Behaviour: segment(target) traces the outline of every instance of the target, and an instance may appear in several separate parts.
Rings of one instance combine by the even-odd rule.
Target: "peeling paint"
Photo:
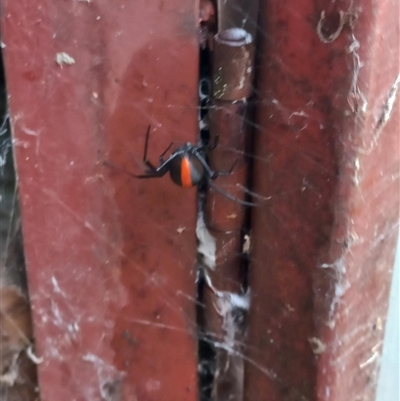
[[[31,344],[30,346],[26,348],[26,353],[28,357],[33,363],[37,365],[41,364],[44,360],[44,358],[43,357],[39,357],[34,353]]]
[[[125,376],[125,372],[121,372],[114,367],[112,363],[108,363],[99,357],[93,354],[89,353],[82,356],[82,360],[89,363],[93,364],[97,374],[99,391],[104,401],[116,401],[120,399],[120,387],[122,381]]]
[[[353,57],[353,73],[352,82],[350,90],[348,97],[348,101],[353,113],[357,115],[360,113],[364,115],[367,112],[368,102],[366,97],[359,87],[358,82],[360,71],[364,64],[361,60],[359,55],[360,43],[352,33],[351,37],[352,41],[349,47],[348,51]]]
[[[400,75],[398,75],[395,81],[389,90],[387,97],[381,109],[381,113],[378,118],[378,120],[376,124],[375,131],[373,138],[373,143],[376,145],[378,139],[384,127],[389,120],[392,113],[394,104],[396,100],[400,82]]]
[[[53,286],[54,292],[60,294],[64,297],[66,297],[66,295],[61,289],[55,276],[53,276],[52,275],[51,280]]]
[[[314,337],[310,337],[312,338],[309,338],[310,345],[312,346],[312,351],[313,349],[314,354],[320,354],[326,351],[326,344],[320,340],[321,339]]]
[[[320,18],[317,25],[316,31],[319,38],[323,43],[331,43],[335,41],[339,36],[343,29],[343,27],[345,23],[345,18],[344,18],[346,14],[342,11],[339,11],[340,19],[337,29],[332,33],[328,36],[326,36],[323,32],[323,25],[325,21],[326,17],[326,13],[324,9],[322,12],[321,10]]]
[[[75,64],[75,60],[71,56],[64,52],[61,52],[56,54],[56,62],[62,69],[63,65],[71,65]]]
[[[364,369],[365,367],[378,360],[379,356],[380,356],[380,352],[374,352],[370,358],[369,358],[365,361],[359,365],[360,369]]]
[[[330,303],[330,308],[328,320],[328,325],[335,325],[331,321],[334,316],[335,309],[341,298],[345,293],[351,286],[350,282],[346,279],[346,275],[345,256],[343,256],[331,264],[325,263],[321,264],[319,268],[328,269],[333,269],[335,276],[334,285],[334,289]]]

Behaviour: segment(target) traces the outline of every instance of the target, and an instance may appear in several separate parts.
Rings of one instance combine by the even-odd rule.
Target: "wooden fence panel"
[[[257,136],[254,190],[267,199],[253,214],[252,264],[249,282],[253,297],[250,308],[245,401],[280,401],[317,400],[321,401],[374,400],[399,219],[399,102],[397,93],[399,85],[399,5],[397,1],[350,1],[336,2],[318,1],[284,2],[273,0],[262,2],[259,55]]]
[[[197,216],[196,191],[176,187],[167,177],[157,180],[135,180],[105,165],[106,160],[136,173],[143,171],[142,157],[147,126],[151,124],[149,158],[158,164],[158,156],[173,141],[178,145],[197,139],[198,31],[198,3],[179,0],[150,2],[143,0],[131,2],[87,1],[62,2],[7,0],[3,2],[2,25],[7,80],[23,221],[23,231],[36,341],[36,352],[44,361],[38,366],[42,401],[148,400],[193,401],[197,399],[197,351],[195,305],[196,220]]]

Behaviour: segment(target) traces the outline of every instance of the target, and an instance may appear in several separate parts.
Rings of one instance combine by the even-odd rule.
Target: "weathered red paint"
[[[178,144],[196,141],[197,121],[198,42],[197,36],[198,3],[178,0],[149,2],[145,1],[111,3],[107,1],[57,2],[3,1],[2,27],[10,107],[21,199],[25,248],[35,328],[37,353],[45,360],[38,368],[42,401],[153,400],[187,401],[197,399],[197,372],[195,310],[195,255],[196,191],[179,188],[167,177],[151,180],[134,180],[104,165],[105,159],[137,174],[144,170],[141,161],[147,125],[152,126],[148,157],[154,162],[172,140]]]
[[[184,190],[173,184],[169,178],[135,181],[103,165],[105,159],[139,174],[146,128],[153,125],[148,157],[154,161],[171,141],[195,143],[197,126],[197,23],[214,18],[198,16],[197,3],[178,0],[111,4],[105,1],[57,3],[5,0],[2,12],[2,32],[23,218],[25,247],[38,353],[45,360],[39,367],[41,400],[173,400],[196,400],[196,330],[194,312],[194,279],[196,202],[194,190]],[[250,313],[246,371],[245,400],[291,401],[306,400],[340,401],[373,399],[398,219],[398,106],[395,90],[398,74],[398,2],[303,0],[295,4],[274,0],[262,3],[260,35],[257,134],[254,190],[266,198],[261,207],[253,210],[252,261],[250,282],[253,298]],[[239,284],[236,280],[222,285],[228,291],[236,291]],[[230,23],[230,16],[220,12],[219,24]],[[212,279],[224,283],[224,274]]]
[[[259,54],[257,131],[254,190],[267,198],[262,207],[253,210],[253,228],[250,282],[253,297],[250,309],[245,391],[245,400],[291,401],[308,400],[330,401],[373,400],[377,378],[399,215],[399,97],[396,93],[399,83],[399,2],[355,1],[330,2],[304,0],[295,4],[273,0],[262,3]]]

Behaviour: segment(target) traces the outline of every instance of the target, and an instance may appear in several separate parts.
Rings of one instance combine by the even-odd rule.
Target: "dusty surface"
[[[12,126],[20,186],[25,247],[37,345],[36,355],[31,353],[32,335],[24,284],[7,281],[1,312],[3,340],[7,347],[2,360],[3,393],[34,396],[32,363],[24,373],[26,358],[38,363],[42,401],[144,401],[197,401],[198,340],[195,227],[198,220],[196,192],[176,187],[168,178],[138,181],[105,167],[104,160],[109,160],[132,172],[141,173],[145,131],[151,123],[149,159],[158,166],[158,156],[170,143],[197,142],[198,86],[198,18],[195,5],[182,0],[109,4],[106,0],[49,3],[44,1],[6,0],[2,17],[3,43],[8,69]],[[399,160],[397,131],[399,126],[398,11],[395,1],[379,2],[303,0],[300,7],[279,0],[262,3],[260,28],[255,22],[254,8],[243,14],[243,0],[236,0],[234,12],[218,20],[225,28],[234,18],[258,36],[256,121],[248,120],[256,136],[255,155],[248,155],[255,167],[253,189],[262,205],[252,211],[252,231],[243,245],[250,257],[249,292],[240,297],[230,289],[241,286],[235,282],[211,288],[217,302],[211,306],[223,323],[223,342],[220,328],[211,331],[212,345],[231,352],[233,363],[222,361],[228,379],[245,375],[243,399],[251,401],[373,401],[379,365],[395,242],[398,229]],[[248,337],[242,340],[234,337],[233,309],[249,310]],[[210,260],[217,261],[215,238],[207,237],[206,253]],[[11,142],[2,142],[0,161],[11,148]],[[13,237],[6,222],[7,241]],[[17,257],[13,260],[18,270],[22,264]],[[240,250],[227,256],[240,258]],[[218,1],[220,9],[229,2]]]

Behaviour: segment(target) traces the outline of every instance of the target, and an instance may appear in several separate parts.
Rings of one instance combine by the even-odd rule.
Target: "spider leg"
[[[149,172],[148,174],[138,175],[134,175],[134,177],[140,179],[157,178],[163,177],[164,174],[153,172]]]
[[[104,161],[103,163],[108,166],[125,174],[131,177],[142,179],[145,178],[156,178],[161,177],[165,175],[166,171],[157,171],[157,169],[152,169],[147,172],[147,174],[143,174],[139,175],[132,173],[119,166],[108,161]]]
[[[215,176],[216,179],[219,176],[228,176],[232,174],[234,168],[237,163],[238,159],[236,159],[229,171],[225,172],[214,172]]]
[[[209,145],[210,150],[211,149],[214,149],[218,146],[219,142],[219,133],[217,132],[215,137],[214,139],[214,143]]]
[[[225,191],[214,183],[213,182],[211,178],[209,178],[208,181],[209,185],[217,192],[224,196],[228,199],[239,204],[246,206],[256,207],[260,205],[256,203],[244,201],[232,195]]]
[[[148,160],[147,159],[147,155],[149,139],[150,129],[151,126],[149,125],[147,130],[145,142],[144,154],[143,158],[143,162],[147,164]]]
[[[149,140],[150,131],[151,125],[149,125],[146,134],[145,145],[144,152],[143,161],[150,169],[151,170],[157,171],[158,169],[149,161],[147,157]],[[161,155],[163,156],[169,148],[167,148],[167,150]],[[170,147],[173,145],[171,144],[169,147]]]
[[[162,174],[161,176],[165,175],[169,170],[170,172],[170,166],[174,159],[175,159],[183,153],[184,152],[173,152],[166,161],[163,160],[159,167],[155,169],[155,172]]]
[[[164,159],[163,158],[170,148],[172,147],[173,143],[173,141],[159,157],[159,159],[161,164],[164,163]]]
[[[149,170],[153,170],[156,171],[157,169],[151,162],[147,160],[148,161],[144,161],[144,163],[151,169]]]
[[[197,151],[194,153],[205,169],[205,170],[210,178],[214,179],[215,173],[216,172],[213,172],[204,158],[199,151]]]
[[[147,156],[148,150],[149,138],[150,132],[150,128],[151,126],[149,124],[146,135],[144,152],[143,161],[149,168],[153,170],[157,170],[157,168],[149,161]],[[170,148],[172,147],[173,143],[173,141],[164,151],[159,157],[160,163],[162,164],[164,163],[164,159],[163,158]]]
[[[238,183],[237,186],[237,187],[241,188],[244,192],[252,196],[261,200],[270,200],[270,197],[265,197],[258,194],[250,190]]]
[[[225,172],[218,172],[211,170],[211,169],[206,161],[199,151],[195,153],[195,154],[198,159],[201,163],[205,169],[209,177],[213,180],[220,176],[229,176],[232,172],[236,164],[238,159],[236,159],[229,171]]]

